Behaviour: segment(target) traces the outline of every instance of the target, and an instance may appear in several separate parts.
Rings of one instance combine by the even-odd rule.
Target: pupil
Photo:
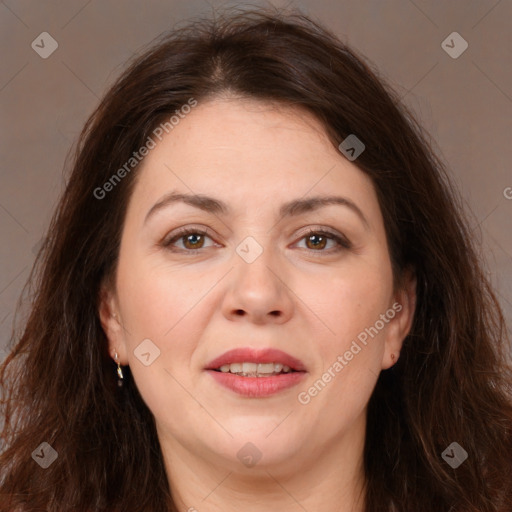
[[[309,242],[312,243],[313,246],[317,248],[319,247],[323,247],[325,245],[325,241],[323,236],[315,235],[310,235],[309,238]]]
[[[192,245],[197,245],[200,240],[201,235],[197,235],[193,234],[187,237],[187,242]]]

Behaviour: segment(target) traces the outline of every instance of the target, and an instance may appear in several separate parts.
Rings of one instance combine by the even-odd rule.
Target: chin
[[[290,426],[279,425],[281,418],[277,421],[268,419],[265,421],[261,420],[256,422],[251,419],[237,422],[237,428],[226,424],[227,429],[233,437],[224,436],[225,441],[220,445],[216,442],[211,442],[211,450],[218,453],[222,457],[229,459],[240,470],[240,462],[247,467],[256,467],[261,468],[285,464],[307,444],[307,439],[300,439],[297,432],[290,432]]]

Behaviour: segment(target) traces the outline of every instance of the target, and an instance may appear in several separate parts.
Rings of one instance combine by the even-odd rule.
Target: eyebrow
[[[279,219],[295,216],[314,211],[330,205],[341,205],[349,208],[358,215],[368,229],[369,224],[365,216],[361,210],[354,202],[347,198],[339,196],[318,196],[305,199],[296,199],[283,204],[279,210]],[[201,194],[188,194],[172,192],[162,197],[158,202],[153,205],[146,215],[144,223],[158,211],[175,203],[181,202],[207,212],[221,216],[227,216],[232,213],[229,207],[225,202],[215,198]]]

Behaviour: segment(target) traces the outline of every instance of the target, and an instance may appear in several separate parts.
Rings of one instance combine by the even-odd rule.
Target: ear
[[[387,369],[393,366],[398,360],[404,340],[409,333],[413,323],[417,300],[416,289],[417,280],[413,270],[408,269],[404,271],[402,282],[398,290],[394,295],[394,301],[389,310],[389,315],[393,310],[396,314],[389,322],[386,334],[385,345],[385,349],[382,361],[382,369]]]
[[[107,337],[108,341],[109,354],[114,361],[116,351],[121,365],[128,365],[126,354],[125,332],[123,328],[122,319],[120,315],[116,297],[114,292],[111,286],[103,283],[100,288],[99,305],[99,316],[102,327]]]

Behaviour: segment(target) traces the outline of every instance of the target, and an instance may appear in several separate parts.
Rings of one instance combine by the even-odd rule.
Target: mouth
[[[269,348],[265,349],[257,349],[248,347],[234,349],[226,352],[213,360],[206,365],[205,369],[226,373],[231,373],[246,377],[268,376],[298,372],[304,372],[306,369],[302,361],[281,350]]]
[[[204,369],[221,385],[239,394],[251,397],[262,397],[271,395],[295,385],[304,377],[307,372],[303,362],[282,351],[275,349],[266,349],[240,348],[226,352],[209,363]]]
[[[235,363],[225,364],[212,370],[218,372],[234,374],[243,377],[269,377],[284,374],[295,373],[297,370],[293,369],[289,366],[281,363],[273,363],[275,362],[267,363],[243,362],[241,363]]]

